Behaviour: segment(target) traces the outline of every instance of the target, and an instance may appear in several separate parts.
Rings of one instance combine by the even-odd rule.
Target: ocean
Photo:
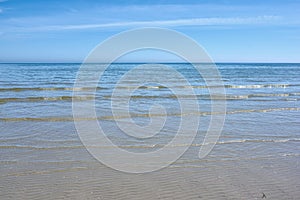
[[[76,76],[81,64],[49,63],[19,63],[17,64],[0,64],[0,193],[1,199],[98,199],[209,199],[260,199],[264,193],[270,199],[297,199],[300,195],[300,77],[300,64],[267,63],[216,63],[226,92],[225,98],[216,99],[216,102],[226,102],[225,122],[221,134],[211,152],[203,158],[198,157],[211,117],[218,114],[211,111],[212,102],[209,89],[201,76],[190,64],[180,63],[164,63],[176,70],[188,80],[189,84],[168,77],[164,80],[181,89],[190,88],[194,91],[193,95],[185,94],[176,94],[169,88],[156,82],[145,83],[129,94],[125,92],[135,84],[136,79],[142,80],[148,74],[155,76],[155,72],[150,68],[142,71],[118,85],[118,80],[137,65],[133,63],[114,63],[105,71],[94,89],[86,87],[74,87]],[[190,144],[183,142],[170,147],[172,152],[186,145],[187,150],[180,158],[166,167],[157,171],[141,174],[132,174],[118,171],[107,166],[97,160],[88,151],[81,141],[73,119],[72,102],[94,102],[98,123],[106,132],[108,138],[121,149],[135,153],[147,153],[161,149],[174,138],[180,125],[181,118],[184,114],[180,108],[179,97],[188,103],[194,97],[200,107],[192,113],[192,118],[200,118],[197,134]],[[115,120],[134,123],[141,126],[149,124],[152,119],[166,117],[163,128],[154,137],[139,138],[126,134],[116,125]],[[112,101],[122,104],[117,99],[129,99],[129,115],[114,115],[111,109]],[[148,112],[154,104],[162,106],[165,110],[165,115]],[[112,96],[117,86],[125,96]],[[98,148],[107,150],[111,147],[98,145]],[[128,160],[129,164],[135,160]],[[115,159],[112,154],[111,159]]]

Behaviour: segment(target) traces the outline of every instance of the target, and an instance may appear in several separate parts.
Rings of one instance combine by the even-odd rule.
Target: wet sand
[[[86,156],[86,162],[65,161],[63,162],[6,162],[1,161],[1,174],[0,183],[1,199],[261,199],[264,193],[268,199],[297,199],[300,195],[300,176],[299,157],[292,156],[272,157],[259,158],[250,160],[246,158],[239,160],[227,160],[211,161],[203,160],[187,163],[180,160],[166,168],[155,172],[143,174],[130,174],[121,172],[108,168],[92,158],[83,148],[72,152],[82,156]]]

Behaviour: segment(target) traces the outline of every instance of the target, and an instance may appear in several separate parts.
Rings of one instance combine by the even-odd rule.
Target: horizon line
[[[88,63],[80,62],[61,62],[57,61],[59,62],[0,62],[0,64],[300,64],[300,62],[261,62],[254,61],[252,62],[248,61],[244,61],[240,62],[238,61],[214,62],[196,62],[192,63],[188,62],[171,62],[173,61],[167,62],[146,62],[148,61],[142,62],[114,62],[110,63],[100,62],[92,62]]]

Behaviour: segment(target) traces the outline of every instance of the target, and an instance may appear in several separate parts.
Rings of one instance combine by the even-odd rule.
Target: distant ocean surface
[[[167,64],[186,77],[196,94],[199,102],[200,110],[198,114],[202,123],[199,128],[199,133],[186,153],[168,168],[185,171],[182,176],[173,177],[156,175],[161,182],[154,184],[151,191],[144,188],[139,176],[132,179],[125,174],[119,179],[124,181],[135,180],[138,185],[123,186],[109,178],[112,172],[93,159],[79,140],[73,121],[72,108],[72,101],[91,101],[93,97],[89,95],[72,97],[74,83],[80,64],[0,64],[0,195],[6,199],[32,199],[49,198],[49,191],[53,192],[56,198],[71,198],[84,193],[82,198],[93,197],[99,195],[106,199],[114,198],[108,191],[132,200],[135,187],[148,191],[138,196],[151,199],[156,187],[162,187],[161,195],[165,195],[171,198],[173,194],[180,195],[175,181],[180,179],[183,188],[188,188],[191,200],[198,196],[205,198],[216,198],[225,197],[231,199],[242,197],[251,199],[260,197],[262,192],[276,199],[295,199],[299,197],[300,177],[300,64],[243,64],[235,63],[217,64],[225,87],[227,108],[225,125],[217,144],[209,155],[203,159],[198,159],[198,152],[201,147],[210,116],[210,97],[205,83],[190,65],[177,63],[179,64]],[[130,105],[131,118],[138,124],[149,123],[148,110],[154,102],[166,107],[168,119],[166,125],[160,134],[150,139],[142,140],[125,135],[113,125],[114,121],[110,109],[111,95],[117,81],[137,64],[123,64],[112,64],[100,80],[96,92],[96,110],[99,123],[107,127],[111,127],[109,137],[114,143],[129,151],[140,152],[151,151],[164,146],[174,136],[180,121],[180,110],[176,96],[168,88],[158,85],[142,86],[131,95]],[[200,183],[192,182],[194,174],[201,181],[206,182],[208,191],[201,194],[197,194],[197,188],[189,187]],[[175,188],[164,188],[167,181]],[[103,174],[95,172],[98,168],[104,169]],[[105,185],[108,183],[117,184],[116,188]],[[75,88],[75,90],[88,91],[88,88]],[[149,176],[142,180],[146,182],[153,179]],[[75,187],[84,189],[76,191],[72,191]],[[130,80],[124,88],[130,87]],[[196,170],[205,171],[205,175]],[[186,85],[177,85],[184,88]]]

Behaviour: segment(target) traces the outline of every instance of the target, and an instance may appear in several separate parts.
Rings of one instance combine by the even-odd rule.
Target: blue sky
[[[134,28],[145,27],[164,27],[179,31],[191,37],[204,47],[211,57],[217,62],[300,62],[300,1],[253,0],[235,1],[226,0],[212,1],[205,0],[191,1],[111,1],[106,2],[91,0],[53,0],[49,1],[27,0],[0,0],[0,62],[81,62],[97,44],[116,33]],[[132,57],[129,59],[141,59],[145,57],[138,54],[136,58]]]

